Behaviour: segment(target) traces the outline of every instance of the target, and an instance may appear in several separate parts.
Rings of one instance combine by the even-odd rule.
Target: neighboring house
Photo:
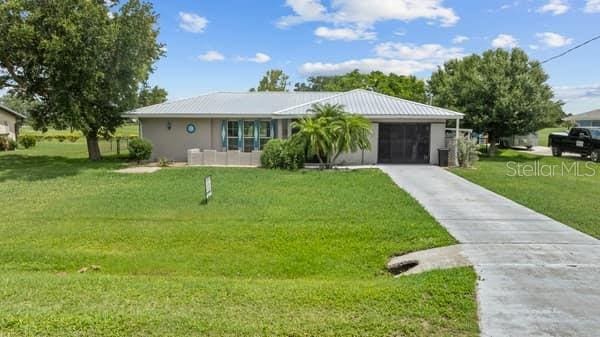
[[[289,138],[293,132],[291,124],[294,120],[308,115],[308,111],[315,104],[341,104],[347,112],[363,115],[372,122],[371,150],[342,155],[338,162],[344,164],[408,163],[417,164],[438,164],[438,149],[447,147],[445,133],[447,120],[456,120],[458,127],[462,114],[452,111],[364,90],[354,90],[347,92],[257,92],[234,93],[222,92],[141,108],[126,114],[126,117],[139,119],[141,136],[153,143],[153,159],[164,157],[173,160],[182,161],[187,159],[190,164],[210,164],[223,163],[256,164],[261,150],[268,141],[274,138]]]
[[[19,122],[26,118],[25,116],[15,111],[4,106],[0,105],[0,136],[7,137],[13,140],[17,140],[18,132],[18,128]]]
[[[595,110],[580,114],[571,116],[564,119],[566,120],[575,122],[577,126],[584,127],[590,127],[594,126],[596,127],[600,127],[600,109]]]

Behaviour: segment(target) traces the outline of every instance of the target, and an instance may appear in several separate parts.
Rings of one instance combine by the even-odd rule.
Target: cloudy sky
[[[524,48],[533,58],[544,60],[562,52],[600,33],[600,0],[367,0],[264,0],[258,1],[236,0],[153,0],[156,10],[160,15],[161,41],[167,45],[167,56],[158,63],[152,82],[167,89],[172,100],[217,90],[244,91],[254,86],[265,71],[272,68],[280,68],[290,75],[294,83],[312,75],[340,74],[356,69],[363,71],[379,70],[401,74],[413,74],[426,80],[433,70],[446,60],[494,48]],[[565,110],[573,114],[600,108],[600,39],[568,55],[544,65],[556,94],[567,103]]]

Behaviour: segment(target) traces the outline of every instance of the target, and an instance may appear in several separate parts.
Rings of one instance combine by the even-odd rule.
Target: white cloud
[[[502,48],[507,49],[514,48],[518,46],[518,40],[514,37],[510,35],[506,34],[499,34],[492,42],[492,46],[495,48]]]
[[[464,57],[463,49],[454,47],[452,48],[447,48],[437,44],[427,44],[419,45],[387,42],[379,44],[375,48],[375,52],[377,56],[387,58],[410,60],[426,60],[431,62],[436,61],[437,63],[452,59]]]
[[[215,50],[211,50],[199,56],[199,59],[203,61],[210,62],[216,62],[225,60],[225,56],[219,52]]]
[[[470,40],[470,38],[466,36],[459,35],[455,37],[454,37],[452,41],[453,44],[461,44],[466,42]]]
[[[587,0],[585,10],[583,10],[587,13],[600,13],[600,0]]]
[[[346,28],[337,28],[319,27],[315,30],[314,34],[318,37],[329,40],[341,40],[345,41],[366,40],[372,40],[376,39],[376,33],[371,31],[366,31],[358,29]]]
[[[203,33],[209,21],[205,18],[194,13],[180,12],[179,15],[180,20],[179,27],[186,31],[194,33]]]
[[[356,69],[364,73],[375,71],[381,71],[385,73],[394,73],[400,75],[409,75],[428,70],[434,70],[437,64],[411,60],[399,60],[379,58],[367,58],[365,59],[351,60],[338,63],[324,63],[320,62],[306,63],[300,67],[299,72],[303,75],[307,76],[326,75],[326,76],[344,74],[352,71]]]
[[[570,102],[574,101],[581,100],[595,99],[600,98],[600,84],[596,84],[594,85],[572,86],[563,86],[555,87],[554,91],[557,98],[565,102]]]
[[[545,45],[546,47],[553,48],[557,48],[566,46],[572,43],[573,39],[561,35],[556,33],[549,32],[540,33],[535,34],[541,44]]]
[[[452,9],[443,5],[444,0],[371,0],[367,1],[361,0],[332,0],[330,9],[324,6],[321,0],[286,0],[286,5],[292,8],[295,14],[279,18],[278,27],[286,27],[305,22],[312,22],[319,21],[350,25],[358,27],[370,27],[377,22],[394,20],[398,20],[406,22],[421,19],[438,22],[443,26],[454,26],[460,19]]]
[[[254,57],[238,57],[237,60],[240,61],[259,63],[261,63],[260,64],[269,62],[272,58],[270,56],[264,53],[256,53]]]
[[[538,12],[543,13],[550,13],[553,15],[560,15],[565,13],[569,11],[570,7],[568,3],[564,0],[548,0],[550,1],[538,9]]]

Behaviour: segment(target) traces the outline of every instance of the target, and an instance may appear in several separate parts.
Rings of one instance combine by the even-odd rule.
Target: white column
[[[458,117],[456,120],[455,145],[455,149],[454,151],[455,159],[455,165],[458,166],[459,166],[458,153],[458,144],[460,129],[460,120]]]

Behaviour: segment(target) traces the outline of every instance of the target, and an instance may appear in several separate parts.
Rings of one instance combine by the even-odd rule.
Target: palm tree
[[[339,156],[343,153],[369,149],[371,145],[369,139],[371,132],[371,122],[364,117],[347,113],[342,105],[324,104],[326,105],[316,104],[308,111],[314,116],[301,119],[292,126],[299,130],[296,136],[304,141],[308,146],[310,153],[316,155],[320,163],[320,167],[332,168]]]
[[[303,118],[293,123],[291,126],[299,131],[294,136],[294,140],[299,140],[304,142],[308,147],[309,155],[316,155],[319,161],[321,169],[325,165],[325,161],[323,159],[323,155],[326,155],[330,146],[331,140],[329,132],[324,119],[320,119],[309,117]]]
[[[371,134],[371,122],[367,119],[361,116],[346,114],[342,118],[336,119],[332,124],[331,128],[336,140],[330,164],[333,165],[342,153],[353,152],[361,150],[367,150],[371,148],[371,144],[369,138]]]

